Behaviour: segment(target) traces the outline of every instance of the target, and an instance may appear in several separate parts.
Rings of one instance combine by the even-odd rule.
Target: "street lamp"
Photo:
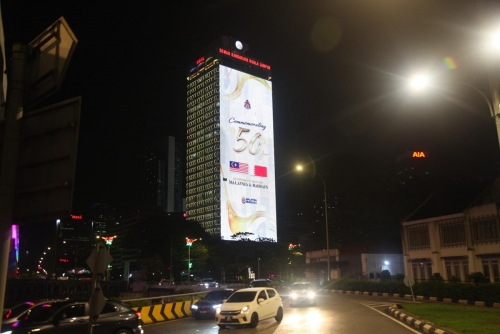
[[[112,236],[109,236],[101,237],[105,242],[106,245],[108,245],[108,253],[110,253],[110,248],[114,239],[118,238],[117,237],[116,235]],[[108,281],[110,280],[110,276],[111,264],[108,264],[108,266],[106,276]]]
[[[328,221],[328,214],[327,195],[327,191],[326,184],[324,179],[320,174],[316,172],[316,174],[320,177],[323,182],[324,188],[324,196],[325,218],[326,236],[326,240],[327,262],[327,281],[330,281],[330,274],[331,276],[330,267],[330,255],[329,242]],[[300,172],[304,169],[301,165],[297,165],[299,166],[296,166],[296,170]]]
[[[188,248],[188,285],[190,285],[190,270],[192,265],[190,261],[190,251],[191,247],[195,241],[199,240],[197,239],[191,239],[186,237],[186,244]],[[201,239],[202,238],[198,239],[201,240]]]
[[[467,87],[473,90],[479,94],[486,102],[488,106],[491,117],[495,119],[497,131],[499,142],[500,147],[500,114],[495,114],[495,110],[493,105],[489,98],[478,88],[468,83],[461,81],[451,80],[447,80],[442,83],[450,83],[459,84]],[[414,89],[420,90],[426,88],[429,84],[429,79],[423,75],[419,75],[410,80],[410,86]]]

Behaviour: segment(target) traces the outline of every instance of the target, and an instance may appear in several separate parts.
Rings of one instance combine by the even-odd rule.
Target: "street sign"
[[[24,104],[24,108],[27,110],[59,89],[75,49],[78,41],[67,23],[62,16],[31,42],[29,46],[31,53],[27,63],[26,78],[26,87]]]
[[[102,311],[105,305],[106,301],[99,283],[97,281],[95,290],[93,292],[89,301],[90,311],[90,316],[94,318],[98,318],[98,317]]]
[[[81,96],[30,112],[21,119],[21,138],[18,162],[16,186],[16,200],[14,206],[14,222],[19,223],[38,222],[67,217],[71,214],[74,184],[80,118]]]
[[[106,248],[102,244],[102,247],[99,247],[99,250],[94,250],[86,261],[87,264],[92,272],[99,274],[104,273],[113,259]]]
[[[404,280],[403,279],[405,285],[409,287],[412,287],[415,283],[414,279],[410,277],[405,277]]]

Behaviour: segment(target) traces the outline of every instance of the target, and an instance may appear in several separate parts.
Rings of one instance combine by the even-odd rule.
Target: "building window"
[[[453,261],[454,272],[454,276],[458,279],[460,279],[460,262],[458,261]]]
[[[471,219],[471,225],[472,237],[474,244],[500,243],[500,237],[499,226],[497,217],[493,216],[485,216],[482,217]]]
[[[419,277],[418,276],[418,267],[417,263],[413,262],[415,263],[412,263],[413,275],[413,277],[416,281]]]
[[[407,231],[408,235],[409,250],[415,250],[428,249],[430,248],[430,244],[429,229],[427,224],[421,224],[413,226],[409,226]]]
[[[427,267],[426,265],[427,271],[427,276],[429,279],[433,277],[432,267],[432,263],[430,262],[429,261]]]
[[[470,273],[469,270],[468,261],[463,261],[463,266],[465,278],[467,278],[468,277]]]
[[[484,274],[486,278],[490,279],[490,273],[488,260],[482,260],[483,274]]]
[[[496,282],[500,282],[499,268],[498,261],[499,260],[491,260],[492,271],[493,275],[493,281]]]
[[[456,219],[458,220],[453,220],[441,222],[438,223],[439,229],[440,241],[442,247],[454,247],[465,246],[466,244],[465,224],[463,219]]]
[[[420,263],[420,277],[422,280],[426,279],[425,272],[425,265],[424,263]]]
[[[446,274],[446,279],[450,279],[453,276],[452,271],[451,261],[447,261],[445,262]]]

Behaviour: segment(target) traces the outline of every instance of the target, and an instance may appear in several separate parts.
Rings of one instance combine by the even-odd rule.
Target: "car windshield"
[[[14,307],[3,314],[3,319],[5,320],[13,318],[18,316],[25,311],[32,307],[35,304],[32,302],[28,302],[21,304]]]
[[[232,291],[212,291],[208,293],[203,299],[209,301],[219,301],[227,298],[231,295]]]
[[[303,283],[299,284],[293,284],[292,286],[292,290],[309,290],[313,289],[312,284],[306,283]]]
[[[254,300],[257,292],[255,291],[247,291],[243,292],[237,292],[233,293],[227,301],[227,303],[229,303],[250,302]]]

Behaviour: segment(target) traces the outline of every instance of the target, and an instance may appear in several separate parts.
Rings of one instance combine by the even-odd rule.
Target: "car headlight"
[[[313,292],[309,292],[308,295],[309,298],[314,298],[315,297],[315,293]]]
[[[219,307],[217,307],[216,312],[216,314],[220,314],[221,308]]]
[[[213,309],[217,309],[221,307],[221,304],[216,304],[218,305],[213,305]]]
[[[194,310],[198,309],[198,306],[197,305],[193,305],[190,307]]]
[[[241,313],[245,313],[249,311],[249,306],[246,306],[241,309]]]
[[[290,296],[290,298],[295,299],[298,297],[296,293],[291,293]]]

